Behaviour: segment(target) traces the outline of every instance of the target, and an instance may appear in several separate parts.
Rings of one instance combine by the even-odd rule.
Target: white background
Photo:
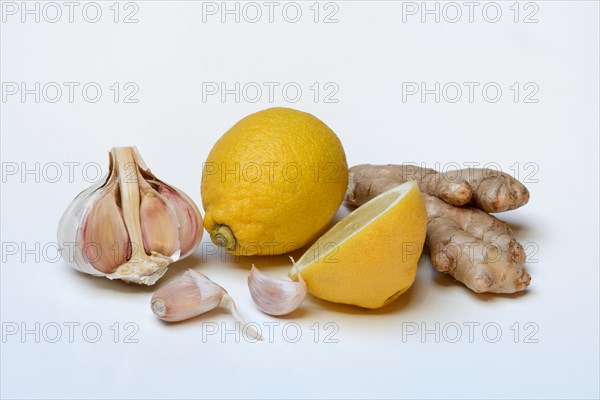
[[[99,2],[103,14],[96,24],[83,19],[81,2],[69,23],[68,8],[61,3],[62,19],[54,23],[4,10],[1,32],[1,76],[4,96],[1,103],[2,211],[1,317],[3,330],[18,326],[18,334],[4,335],[1,347],[1,397],[9,398],[362,397],[489,397],[598,398],[599,390],[598,86],[598,3],[593,1],[520,3],[517,23],[512,2],[498,2],[502,15],[497,23],[486,22],[479,3],[469,23],[468,8],[461,3],[462,19],[451,24],[455,11],[447,7],[438,24],[432,15],[404,15],[402,2],[339,1],[320,10],[317,24],[311,2],[299,2],[303,14],[296,24],[282,17],[283,2],[278,5],[269,23],[268,8],[261,2],[262,20],[251,24],[255,11],[247,8],[237,24],[232,16],[202,14],[212,4],[190,1],[137,1],[136,23],[122,23],[122,17],[136,9],[121,3],[118,24],[108,2]],[[277,320],[256,310],[245,283],[251,261],[271,274],[284,277],[290,264],[285,257],[238,260],[207,254],[208,234],[194,256],[174,265],[160,283],[168,282],[190,267],[203,272],[228,289],[248,321],[279,323],[263,343],[251,343],[235,334],[232,318],[218,310],[177,326],[160,322],[150,311],[149,300],[154,290],[82,275],[55,257],[53,246],[58,219],[71,200],[93,180],[96,162],[106,171],[108,149],[118,145],[136,145],[156,175],[188,193],[199,205],[201,166],[215,140],[244,115],[275,105],[293,107],[315,114],[340,135],[350,164],[418,162],[447,168],[467,162],[496,163],[505,171],[527,180],[532,199],[526,207],[499,216],[513,225],[518,239],[527,246],[532,284],[526,293],[513,296],[477,295],[434,270],[424,255],[415,285],[393,305],[375,312],[308,299],[293,315]],[[434,84],[477,82],[472,103],[465,87],[460,101],[451,104],[452,91],[435,103],[434,95],[403,97],[403,82]],[[236,84],[278,82],[272,103],[265,85],[262,98],[252,104],[253,91],[239,97],[202,96],[209,82]],[[72,104],[64,85],[63,98],[51,104],[54,92],[43,93],[38,104],[32,96],[6,95],[11,82],[33,88],[36,82],[79,82]],[[137,84],[136,103],[115,102],[110,87],[115,82]],[[99,101],[93,104],[82,97],[81,86],[94,81],[104,90]],[[492,81],[502,88],[502,97],[494,103],[483,98],[480,88]],[[283,96],[280,88],[291,81],[302,88],[298,102]],[[408,326],[439,332],[439,344],[434,334],[407,336]],[[533,86],[539,88],[534,103],[523,102]],[[323,97],[334,87],[339,89],[332,104]],[[207,337],[207,324],[216,324],[220,332]],[[78,162],[71,180],[65,162]],[[323,23],[324,16],[334,11],[337,23]],[[35,330],[38,322],[39,344],[34,334],[21,335],[23,329]],[[95,337],[94,325],[103,330],[96,344],[87,342]],[[534,11],[537,23],[523,23],[523,18]],[[515,103],[513,82],[520,84],[520,97]],[[477,324],[470,342],[467,323]],[[318,98],[310,88],[316,81],[321,89]],[[496,335],[494,327],[502,328],[497,343],[489,343]],[[70,343],[68,323],[77,323]],[[40,175],[21,173],[37,167]],[[59,325],[63,335],[52,343]],[[221,322],[230,331],[223,339]],[[459,325],[462,336],[452,343]],[[293,344],[297,328],[303,336]],[[487,19],[496,17],[489,5]],[[58,180],[54,162],[61,166]],[[46,8],[50,20],[56,11]],[[343,206],[337,217],[349,213]]]

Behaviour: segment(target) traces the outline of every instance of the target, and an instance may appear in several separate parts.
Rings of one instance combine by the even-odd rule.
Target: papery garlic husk
[[[152,285],[166,272],[168,265],[191,254],[197,247],[203,235],[202,217],[197,207],[187,195],[157,178],[146,165],[135,147],[114,147],[109,154],[109,172],[101,181],[79,194],[71,203],[61,218],[58,228],[58,242],[61,248],[61,255],[75,269],[96,276],[104,276],[110,279],[118,279],[134,283]]]
[[[298,272],[298,282],[290,281],[269,276],[263,273],[253,265],[248,280],[248,285],[252,298],[260,310],[270,315],[279,316],[289,314],[295,310],[300,306],[307,294],[307,287],[301,275]]]
[[[250,325],[243,321],[238,312],[235,303],[226,290],[206,276],[189,268],[182,276],[168,283],[157,290],[151,299],[151,308],[155,315],[162,320],[169,322],[176,322],[186,320],[200,315],[220,306],[226,308],[241,325],[243,330],[256,339],[263,340],[262,336]]]

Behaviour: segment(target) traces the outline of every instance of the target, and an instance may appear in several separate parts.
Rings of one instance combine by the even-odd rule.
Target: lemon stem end
[[[220,225],[216,227],[211,231],[211,240],[218,246],[230,250],[234,249],[236,246],[236,241],[235,237],[233,233],[229,227],[225,225]]]

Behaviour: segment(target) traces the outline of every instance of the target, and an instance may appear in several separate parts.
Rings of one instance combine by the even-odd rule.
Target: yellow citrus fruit
[[[214,243],[237,255],[261,255],[282,254],[296,249],[306,244],[320,233],[335,213],[342,201],[348,184],[348,169],[345,155],[341,142],[333,131],[319,119],[310,114],[289,108],[272,108],[249,115],[241,120],[222,136],[213,147],[203,168],[201,191],[205,214],[204,224]]]
[[[387,305],[409,289],[415,279],[418,261],[423,249],[427,225],[427,216],[424,200],[415,182],[411,181],[383,193],[357,209],[339,222],[313,244],[295,264],[306,283],[310,293],[319,298],[338,303],[350,304],[372,309]],[[289,275],[297,281],[293,268]]]

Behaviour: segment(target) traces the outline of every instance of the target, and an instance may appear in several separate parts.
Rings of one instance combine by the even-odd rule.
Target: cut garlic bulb
[[[109,154],[109,173],[97,184],[80,193],[71,203],[61,218],[58,228],[58,240],[63,258],[75,269],[96,276],[104,276],[110,279],[120,279],[128,282],[151,285],[164,275],[169,264],[191,254],[199,244],[203,233],[202,220],[199,210],[188,196],[154,176],[146,165],[135,147],[114,147]]]
[[[204,275],[189,268],[182,276],[163,286],[156,291],[151,300],[151,307],[156,316],[162,320],[169,322],[176,322],[186,320],[198,316],[219,306],[226,308],[241,325],[243,330],[256,339],[263,340],[262,335],[250,325],[243,321],[238,312],[235,303],[227,291]]]
[[[300,306],[307,294],[307,287],[301,275],[298,272],[298,282],[284,280],[267,275],[258,270],[253,264],[248,280],[248,285],[252,298],[260,310],[271,315],[278,316],[288,314],[295,310]]]

